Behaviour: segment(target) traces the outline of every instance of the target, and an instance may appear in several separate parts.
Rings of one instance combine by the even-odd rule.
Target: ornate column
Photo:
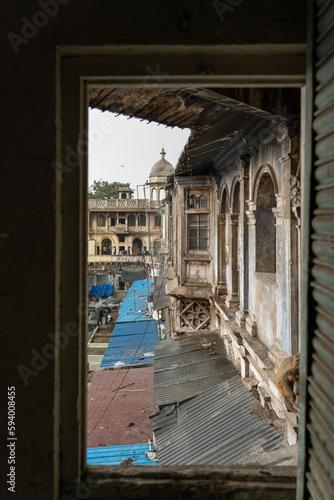
[[[229,308],[235,308],[239,303],[239,273],[240,269],[239,260],[239,247],[238,243],[239,231],[239,214],[231,214],[228,216],[229,222],[229,228],[230,250],[231,283],[230,290],[226,300],[226,303]]]
[[[218,246],[218,279],[217,286],[216,291],[217,289],[217,295],[226,295],[227,291],[226,280],[226,214],[218,214],[218,239],[219,237]]]
[[[257,336],[257,327],[256,318],[254,313],[255,309],[256,296],[256,292],[254,288],[255,280],[256,252],[255,245],[256,237],[255,233],[256,229],[256,216],[255,203],[252,201],[247,201],[248,209],[246,211],[248,231],[248,265],[249,281],[254,285],[249,287],[248,306],[248,314],[245,320],[245,327],[247,332],[253,337]]]
[[[240,267],[239,278],[239,310],[236,314],[236,321],[241,328],[245,328],[246,322],[246,318],[248,314],[249,288],[249,235],[246,212],[248,207],[246,201],[249,194],[249,178],[250,156],[249,154],[241,156],[241,163],[243,170],[243,175],[240,179],[240,207],[239,230],[239,263]]]
[[[300,351],[300,337],[299,333],[300,325],[300,301],[301,253],[301,194],[300,181],[296,174],[296,176],[290,176],[290,181],[291,217],[291,235],[290,239],[291,243],[290,249],[291,255],[291,335],[291,352],[296,353]]]
[[[285,242],[283,203],[282,194],[275,194],[276,202],[276,206],[272,210],[275,216],[276,238],[276,294],[277,316],[275,337],[274,344],[272,347],[273,352],[277,351],[281,353],[283,349],[284,317],[284,301],[286,298],[283,291],[284,287],[283,279],[287,279],[284,274],[286,261],[285,257],[286,253],[284,248]]]

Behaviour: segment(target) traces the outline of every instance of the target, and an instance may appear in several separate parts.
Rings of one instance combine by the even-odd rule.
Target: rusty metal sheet
[[[197,465],[240,464],[254,462],[259,454],[277,450],[283,442],[282,434],[252,413],[253,397],[243,385],[239,376],[234,376],[209,388],[192,399],[177,405],[168,405],[157,414],[150,418],[155,437],[160,465]]]
[[[154,368],[154,388],[152,400],[152,404],[159,406],[182,401],[198,394],[202,391],[221,381],[236,375],[238,371],[227,357],[223,341],[219,335],[215,333],[208,332],[207,334],[199,334],[177,340],[171,339],[157,343],[155,347]],[[202,345],[211,345],[210,349],[205,349]]]

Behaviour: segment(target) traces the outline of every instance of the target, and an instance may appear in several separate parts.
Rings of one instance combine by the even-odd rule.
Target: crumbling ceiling
[[[90,107],[138,118],[144,121],[158,123],[170,127],[190,128],[191,132],[189,140],[176,166],[176,175],[201,174],[213,170],[226,159],[232,150],[239,155],[262,138],[261,132],[271,130],[279,124],[299,120],[299,109],[296,104],[299,100],[299,91],[294,89],[226,89],[184,88],[166,88],[144,87],[142,88],[102,88],[92,89],[89,94],[89,103]],[[288,114],[286,102],[290,102]],[[295,109],[291,113],[291,101]],[[291,93],[295,95],[291,100]]]

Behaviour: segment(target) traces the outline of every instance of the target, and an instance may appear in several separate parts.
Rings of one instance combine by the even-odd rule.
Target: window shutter
[[[313,297],[315,301],[315,328],[309,354],[310,372],[307,380],[308,420],[307,424],[308,462],[306,476],[306,491],[305,497],[317,500],[331,500],[333,496],[334,472],[334,320],[334,4],[332,0],[317,0],[314,30],[314,67],[315,75],[314,116],[313,123],[314,139],[313,150],[314,158],[315,206],[312,218],[312,224],[313,280],[311,284]]]

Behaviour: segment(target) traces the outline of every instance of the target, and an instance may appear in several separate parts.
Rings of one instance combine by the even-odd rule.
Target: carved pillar
[[[239,253],[240,257],[239,294],[239,310],[236,314],[236,321],[241,328],[245,328],[246,323],[245,323],[248,313],[249,291],[249,235],[246,212],[248,207],[246,201],[248,197],[249,189],[249,175],[250,155],[243,155],[241,159],[243,170],[243,176],[240,180],[240,207],[239,230]]]
[[[229,308],[235,308],[239,303],[239,272],[240,268],[239,259],[239,214],[231,214],[228,216],[229,220],[230,260],[231,272],[231,285],[229,293],[226,300],[226,303]]]
[[[255,278],[256,254],[255,242],[256,240],[256,229],[255,204],[251,201],[247,201],[248,206],[248,210],[246,211],[248,231],[248,269],[249,283],[251,282],[253,286],[249,286],[248,301],[248,314],[245,320],[245,327],[247,332],[253,337],[257,336],[257,326],[255,314],[255,303],[257,299],[256,295]]]
[[[218,217],[218,224],[219,222],[218,231],[218,236],[219,240],[218,245],[218,276],[217,291],[217,295],[226,295],[227,291],[226,282],[226,218],[225,214],[219,214]]]
[[[300,351],[300,337],[299,333],[300,323],[300,286],[301,244],[301,191],[299,178],[295,176],[291,176],[290,179],[291,214],[291,251],[291,332],[291,348],[292,354],[296,353]]]
[[[283,279],[286,279],[285,274],[286,269],[285,266],[286,262],[285,257],[286,253],[284,248],[285,242],[285,230],[284,223],[283,202],[281,194],[276,194],[276,207],[272,209],[276,220],[275,227],[276,225],[276,285],[277,283],[276,292],[276,298],[277,314],[275,338],[273,347],[273,351],[277,350],[281,352],[283,348],[284,320],[284,302],[287,298],[284,295],[283,290],[284,286]]]

